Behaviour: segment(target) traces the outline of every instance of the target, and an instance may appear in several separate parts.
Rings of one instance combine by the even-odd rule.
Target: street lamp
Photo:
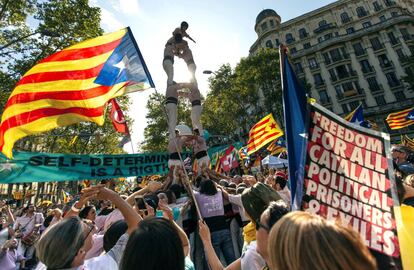
[[[0,46],[0,51],[1,51],[6,48],[10,46],[27,38],[37,34],[41,34],[44,36],[55,37],[59,37],[60,35],[59,33],[45,29],[41,30],[39,30],[29,34],[21,37],[15,40],[14,40],[7,44],[1,47]]]
[[[210,75],[211,74],[217,75],[217,73],[213,71],[209,70],[204,70],[203,73],[204,74]]]

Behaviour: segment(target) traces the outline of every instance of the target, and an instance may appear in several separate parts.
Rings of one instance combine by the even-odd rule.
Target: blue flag
[[[408,114],[406,118],[406,120],[414,120],[414,107]]]
[[[307,101],[306,94],[296,77],[286,55],[281,51],[282,75],[283,101],[284,107],[284,115],[286,134],[289,168],[289,182],[291,194],[292,209],[295,210],[300,209],[303,190],[304,168],[306,154],[307,136],[307,127],[309,115],[307,112]]]
[[[363,127],[367,128],[371,128],[372,126],[369,122],[364,120],[362,103],[351,113],[351,114],[344,118],[347,120],[352,123],[354,123]]]

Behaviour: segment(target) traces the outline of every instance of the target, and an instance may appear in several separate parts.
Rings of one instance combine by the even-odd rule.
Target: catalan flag
[[[414,119],[411,119],[410,115],[413,114],[414,107],[411,108],[408,108],[404,110],[397,112],[389,114],[386,120],[390,128],[391,129],[395,130],[396,129],[400,129],[408,126],[414,124]]]
[[[362,103],[357,108],[345,117],[344,119],[350,122],[366,128],[370,128],[373,126],[369,122],[364,120]]]
[[[57,127],[69,125],[84,121],[89,121],[102,125],[104,121],[104,112],[108,100],[122,95],[127,92],[143,90],[154,86],[152,79],[129,27],[121,30],[79,43],[54,54],[42,60],[25,74],[17,84],[9,98],[2,116],[0,127],[0,149],[7,157],[11,158],[13,145],[18,140],[26,136],[43,132]]]
[[[276,156],[274,155],[279,155],[281,152],[286,151],[286,146],[284,141],[282,137],[274,141],[267,147],[267,150],[271,155]]]
[[[414,150],[414,139],[409,138],[407,135],[401,135],[401,144],[408,147],[413,150]]]
[[[254,125],[251,129],[249,133],[249,139],[247,145],[247,151],[248,155],[250,155],[258,150],[270,142],[276,139],[284,134],[273,118],[272,114],[269,114]]]

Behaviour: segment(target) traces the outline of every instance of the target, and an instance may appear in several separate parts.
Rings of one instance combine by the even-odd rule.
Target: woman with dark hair
[[[126,246],[124,254],[121,261],[119,269],[122,270],[133,270],[137,269],[154,270],[162,270],[166,269],[171,270],[184,270],[184,262],[185,258],[181,240],[178,231],[171,221],[161,218],[151,217],[142,221],[137,229],[131,235]]]
[[[36,245],[36,252],[42,264],[36,269],[64,269],[68,268],[97,269],[116,269],[121,258],[129,236],[136,228],[141,219],[137,212],[125,201],[119,195],[113,191],[101,186],[97,186],[84,189],[84,193],[81,198],[82,201],[87,201],[94,198],[112,201],[116,207],[120,210],[128,226],[127,233],[123,235],[109,252],[101,256],[86,260],[85,257],[87,253],[92,246],[92,236],[95,230],[95,226],[88,220],[83,220],[76,216],[69,215],[62,221],[50,227],[42,236]],[[77,202],[71,209],[71,213],[79,213],[80,209],[76,208]]]
[[[200,192],[194,192],[197,203],[200,209],[201,215],[211,232],[211,242],[218,257],[222,253],[227,264],[231,264],[236,259],[235,256],[229,225],[226,221],[223,199],[221,190],[217,190],[215,183],[209,179],[203,179],[200,184]]]
[[[91,205],[87,205],[89,206],[85,206],[79,213],[79,217],[82,219],[87,219],[91,221],[95,222],[96,216],[96,210],[95,206]]]
[[[222,265],[219,259],[214,252],[210,239],[210,233],[205,223],[201,221],[199,222],[200,234],[207,256],[210,267],[211,270],[220,270],[224,269],[229,270],[256,270],[267,269],[267,265],[269,261],[269,257],[267,249],[269,234],[270,230],[276,222],[289,212],[289,207],[282,199],[277,201],[270,202],[269,206],[264,210],[260,217],[255,221],[256,229],[255,231],[258,244],[250,245],[249,248],[241,257],[225,268]]]

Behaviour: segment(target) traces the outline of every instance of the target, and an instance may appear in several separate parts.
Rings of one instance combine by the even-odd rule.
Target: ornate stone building
[[[288,21],[281,23],[281,18],[274,10],[268,9],[261,11],[256,19],[255,30],[259,37],[249,50],[253,54],[260,48],[276,48],[282,43],[289,47],[291,62],[294,66],[298,77],[312,85],[311,94],[318,102],[339,115],[346,115],[361,103],[363,104],[365,118],[374,121],[378,125],[380,130],[387,131],[396,139],[400,133],[414,133],[414,125],[404,130],[394,131],[389,130],[384,120],[388,114],[414,105],[414,93],[401,78],[407,75],[414,76],[414,70],[410,69],[408,65],[402,61],[405,57],[414,53],[414,0],[379,0],[375,1],[357,0],[340,0],[310,12]]]

